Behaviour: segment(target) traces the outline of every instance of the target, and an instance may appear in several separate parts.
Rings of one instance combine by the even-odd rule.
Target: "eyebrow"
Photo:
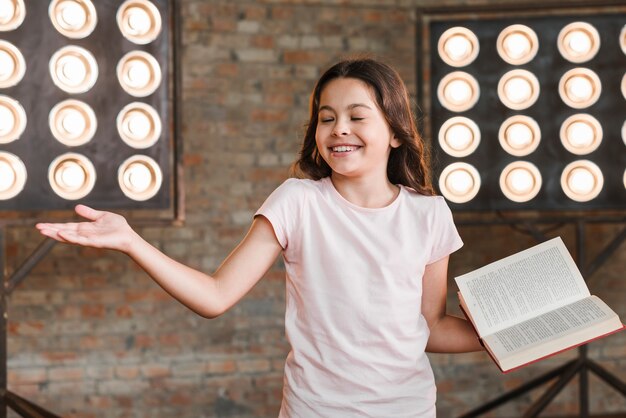
[[[371,107],[365,104],[361,103],[355,103],[347,106],[348,109],[351,110],[359,107],[363,107],[371,110]],[[326,105],[319,107],[319,111],[325,110],[334,111],[334,109],[330,106]]]

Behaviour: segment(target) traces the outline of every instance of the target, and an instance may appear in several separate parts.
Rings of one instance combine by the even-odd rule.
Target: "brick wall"
[[[282,370],[287,347],[283,332],[284,292],[283,274],[280,263],[233,309],[216,320],[203,320],[174,301],[121,254],[57,245],[9,299],[8,379],[10,389],[67,417],[276,417],[281,398]],[[183,134],[187,217],[183,227],[141,227],[140,234],[174,258],[208,272],[214,270],[247,230],[252,215],[265,198],[287,175],[287,168],[298,150],[307,113],[308,95],[322,69],[347,54],[370,52],[397,67],[413,93],[416,89],[415,6],[443,2],[410,0],[264,0],[182,0],[183,32]],[[574,357],[573,351],[507,376],[500,374],[484,354],[431,355],[438,381],[440,417],[453,417]],[[451,277],[533,244],[527,236],[504,227],[464,227],[459,230],[467,245],[451,259]],[[622,273],[626,255],[623,247],[592,279],[591,288],[626,318],[626,287]],[[591,355],[605,367],[626,380],[626,332],[589,346]],[[7,230],[7,261],[9,273],[36,247],[40,239],[32,227],[15,227]],[[600,412],[626,411],[624,399],[592,378],[592,410]],[[548,409],[554,415],[576,412],[576,384],[567,388]],[[615,226],[598,225],[589,230],[589,254],[596,254],[615,232]],[[541,393],[532,393],[502,408],[495,416],[516,416]],[[573,246],[573,229],[566,226],[557,231]],[[456,300],[451,282],[449,306],[455,312]],[[452,6],[467,1],[445,1]]]

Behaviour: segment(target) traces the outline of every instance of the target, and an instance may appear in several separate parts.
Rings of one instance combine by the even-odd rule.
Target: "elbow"
[[[227,307],[217,304],[215,304],[209,307],[205,306],[200,307],[197,309],[193,309],[195,313],[196,313],[206,319],[215,319],[219,317],[225,313],[228,309]]]

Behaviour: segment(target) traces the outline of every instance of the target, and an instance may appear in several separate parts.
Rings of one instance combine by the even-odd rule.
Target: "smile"
[[[357,150],[357,149],[361,147],[355,146],[349,146],[343,145],[339,146],[331,147],[331,150],[334,152],[342,153],[343,152],[349,152]]]

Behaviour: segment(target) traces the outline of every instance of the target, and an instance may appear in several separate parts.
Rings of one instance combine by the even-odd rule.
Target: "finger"
[[[68,243],[68,241],[59,235],[58,231],[53,230],[43,228],[45,229],[40,229],[40,233],[45,236],[52,239],[59,241],[59,242]]]
[[[105,214],[105,212],[96,210],[92,208],[85,205],[80,204],[75,207],[75,212],[79,215],[90,220],[96,220],[101,217]]]

